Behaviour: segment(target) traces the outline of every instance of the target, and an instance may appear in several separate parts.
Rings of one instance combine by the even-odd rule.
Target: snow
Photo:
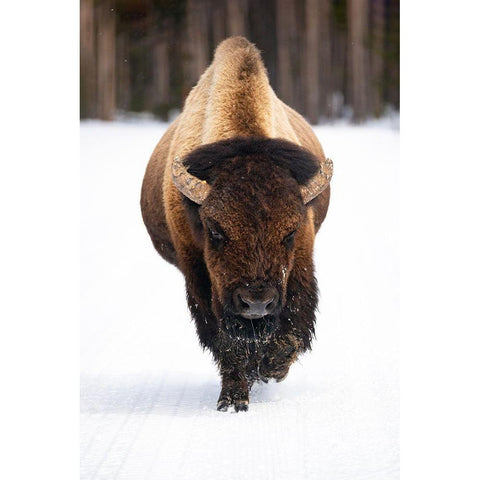
[[[315,261],[321,297],[316,329],[317,335],[312,352],[302,356],[282,383],[254,386],[248,413],[222,413],[215,410],[221,382],[209,354],[201,350],[187,309],[182,275],[155,253],[142,221],[139,204],[140,187],[148,158],[167,125],[150,121],[104,123],[95,121],[81,123],[82,238],[81,359],[81,479],[267,479],[387,480],[399,478],[398,418],[399,414],[398,370],[398,205],[399,133],[395,123],[385,120],[358,126],[338,124],[314,128],[326,152],[334,161],[331,207],[315,242]]]

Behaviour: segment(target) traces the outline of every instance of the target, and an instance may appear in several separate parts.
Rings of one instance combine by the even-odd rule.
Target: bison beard
[[[233,339],[238,341],[255,342],[268,341],[272,334],[278,328],[278,317],[275,315],[267,315],[259,319],[247,319],[229,312],[226,308],[222,317],[221,326],[228,335]]]

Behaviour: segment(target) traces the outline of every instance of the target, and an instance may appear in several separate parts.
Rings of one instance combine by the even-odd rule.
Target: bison
[[[147,166],[141,193],[141,206],[144,222],[155,248],[162,257],[180,269],[185,276],[188,306],[195,322],[200,344],[211,351],[220,371],[222,386],[216,409],[224,412],[231,406],[237,411],[248,410],[249,390],[255,381],[283,380],[299,354],[309,349],[314,332],[317,291],[312,255],[315,236],[326,215],[329,203],[332,166],[311,128],[299,114],[279,100],[269,85],[267,74],[258,49],[244,37],[232,37],[219,44],[212,62],[188,96],[183,111],[170,126],[156,147]]]

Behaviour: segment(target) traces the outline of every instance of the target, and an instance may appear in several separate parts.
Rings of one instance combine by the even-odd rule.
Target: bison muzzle
[[[332,167],[312,130],[301,116],[278,99],[271,88],[258,50],[243,37],[233,37],[222,42],[216,51],[214,60],[187,98],[183,112],[171,125],[157,146],[148,165],[143,184],[141,203],[144,221],[156,250],[168,261],[178,267],[185,275],[188,305],[195,321],[200,343],[211,351],[220,371],[223,386],[216,408],[224,411],[233,406],[236,411],[247,410],[249,390],[255,381],[283,380],[298,355],[309,349],[314,332],[317,292],[313,263],[313,247],[315,235],[324,219],[328,208]]]

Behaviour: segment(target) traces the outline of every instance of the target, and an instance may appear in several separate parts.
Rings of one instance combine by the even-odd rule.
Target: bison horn
[[[307,204],[325,190],[329,184],[333,173],[333,163],[331,159],[327,158],[326,157],[325,162],[322,162],[318,172],[316,174],[306,185],[301,186],[301,194],[304,204]]]
[[[172,178],[175,185],[184,195],[197,204],[202,204],[206,198],[211,188],[207,182],[196,177],[188,172],[182,160],[179,156],[176,156],[173,161],[172,166]]]

